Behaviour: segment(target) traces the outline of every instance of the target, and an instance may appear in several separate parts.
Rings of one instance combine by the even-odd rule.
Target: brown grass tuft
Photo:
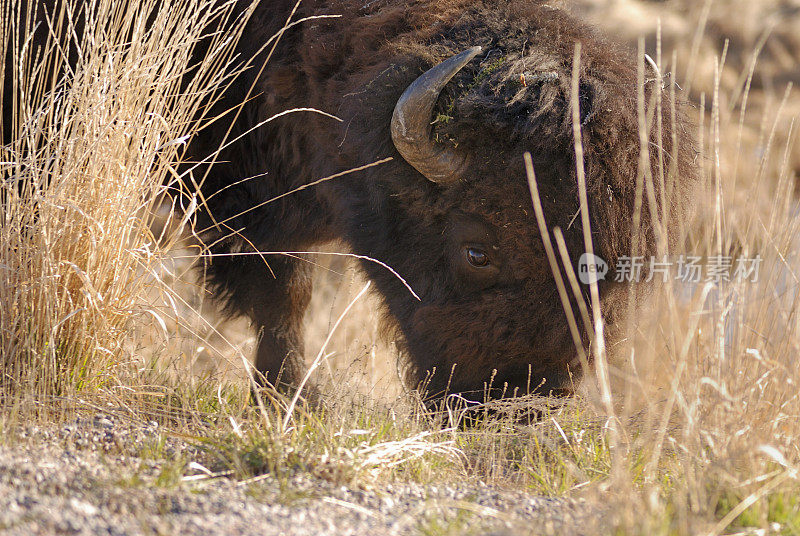
[[[40,16],[38,39],[25,37],[37,15],[16,4],[4,3],[2,57],[13,57],[12,71],[4,77],[14,83],[3,95],[13,103],[12,131],[14,142],[2,148],[0,255],[0,386],[4,392],[66,395],[109,383],[119,363],[128,361],[126,343],[131,322],[144,316],[163,323],[142,299],[149,288],[160,284],[151,274],[161,247],[149,227],[158,204],[163,198],[178,201],[179,182],[175,171],[185,139],[199,127],[203,109],[225,84],[232,72],[231,51],[242,22],[229,20],[232,5],[200,0],[93,0],[63,3],[61,11]],[[192,60],[192,50],[204,38],[209,48],[206,57]],[[78,56],[74,70],[64,68],[66,54]],[[217,22],[226,30],[208,36],[207,27]]]

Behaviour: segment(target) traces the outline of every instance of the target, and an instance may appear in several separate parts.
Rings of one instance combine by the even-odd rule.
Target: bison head
[[[363,162],[395,150],[395,161],[352,179],[339,191],[346,234],[356,250],[387,263],[407,279],[421,299],[417,302],[395,278],[373,265],[364,265],[386,299],[389,313],[399,326],[416,380],[428,380],[429,394],[462,393],[474,399],[490,388],[493,394],[569,393],[581,373],[578,355],[536,223],[522,155],[531,153],[548,226],[561,228],[574,268],[585,249],[580,216],[571,106],[579,107],[594,251],[612,267],[608,279],[599,283],[602,312],[612,336],[627,314],[628,286],[613,281],[616,260],[631,253],[635,236],[638,256],[656,254],[653,214],[665,222],[669,244],[680,239],[679,224],[687,219],[696,175],[691,162],[690,138],[679,110],[673,122],[667,105],[661,130],[653,128],[649,140],[653,177],[670,182],[657,192],[653,207],[644,196],[639,229],[633,228],[641,143],[638,130],[636,57],[606,42],[562,13],[537,5],[516,13],[489,14],[480,6],[461,15],[457,22],[422,37],[398,39],[391,58],[382,63],[377,53],[374,69],[349,92],[340,110],[346,118],[340,154],[356,154],[351,162]],[[571,101],[574,46],[580,41],[584,47],[579,68],[578,104]],[[590,334],[582,328],[580,344],[589,345]],[[649,100],[656,83],[649,81],[645,89]],[[643,281],[634,290],[638,297],[647,287]],[[673,149],[672,131],[681,143]]]

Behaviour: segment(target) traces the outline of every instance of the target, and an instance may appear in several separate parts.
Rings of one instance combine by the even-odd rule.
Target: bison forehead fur
[[[257,249],[298,251],[339,237],[358,254],[381,260],[405,277],[420,297],[419,301],[387,270],[367,261],[362,265],[384,298],[387,313],[400,332],[409,356],[412,382],[429,377],[429,393],[481,391],[492,378],[495,386],[547,392],[569,392],[572,376],[580,374],[575,349],[532,210],[522,156],[527,150],[533,157],[548,225],[561,227],[573,260],[583,253],[570,103],[574,44],[582,42],[579,95],[587,186],[595,251],[611,265],[632,249],[632,236],[640,236],[639,255],[656,252],[650,215],[667,209],[669,238],[680,239],[679,224],[688,218],[696,179],[690,133],[680,110],[674,123],[666,113],[661,138],[651,134],[653,176],[658,176],[656,147],[663,146],[669,178],[664,202],[650,208],[645,195],[640,234],[632,230],[640,144],[636,109],[636,58],[563,13],[541,2],[504,0],[356,0],[304,1],[293,18],[339,15],[336,19],[311,19],[288,29],[262,72],[257,68],[240,77],[219,105],[221,111],[240,103],[253,84],[258,94],[242,110],[232,132],[239,135],[274,114],[290,108],[310,106],[339,116],[341,123],[316,114],[285,116],[258,128],[224,150],[202,187],[215,221],[228,221],[216,228],[207,212],[200,223],[213,229],[205,238],[213,255]],[[255,364],[269,382],[295,381],[301,371],[302,341],[301,320],[310,295],[309,266],[290,257],[216,256],[208,267],[208,282],[232,313],[250,315],[261,335]],[[442,91],[430,117],[432,142],[437,148],[469,155],[469,165],[456,179],[445,182],[429,180],[398,153],[389,130],[393,112],[401,93],[427,69],[475,45],[483,48]],[[296,0],[261,1],[239,46],[244,57],[256,53],[259,66],[267,55],[257,49],[287,21]],[[604,281],[599,287],[606,322],[613,326],[626,317],[624,285]],[[202,132],[189,149],[198,157],[211,153],[229,126],[224,120]],[[391,156],[392,161],[259,205],[308,182]],[[672,148],[673,129],[681,146]],[[646,86],[649,99],[654,82]]]

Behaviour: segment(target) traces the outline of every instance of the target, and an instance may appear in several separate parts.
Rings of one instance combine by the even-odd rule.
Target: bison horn
[[[435,104],[444,86],[471,60],[482,50],[480,46],[476,46],[455,55],[433,67],[418,78],[407,88],[396,103],[391,124],[391,133],[394,145],[403,158],[429,180],[436,183],[446,183],[457,179],[467,166],[467,156],[437,144],[432,137],[431,118]]]

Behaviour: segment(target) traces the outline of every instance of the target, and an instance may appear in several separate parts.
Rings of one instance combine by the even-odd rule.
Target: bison
[[[472,398],[489,394],[568,394],[582,370],[533,209],[522,155],[531,153],[547,225],[561,228],[573,262],[585,252],[578,189],[572,107],[578,106],[594,252],[611,266],[634,249],[646,256],[656,253],[654,215],[665,222],[671,246],[676,244],[692,208],[697,179],[689,125],[680,110],[648,135],[652,176],[661,176],[659,160],[669,169],[667,187],[643,198],[639,233],[634,232],[641,144],[637,112],[637,57],[559,9],[537,0],[303,0],[263,0],[255,7],[238,48],[242,58],[253,58],[253,66],[238,77],[215,106],[219,119],[199,133],[187,147],[187,160],[195,162],[216,154],[215,162],[191,169],[204,200],[196,222],[210,259],[203,270],[209,287],[231,315],[248,315],[259,337],[254,365],[268,384],[295,385],[303,373],[303,318],[312,289],[310,264],[293,256],[256,253],[305,251],[338,238],[364,259],[360,264],[383,298],[386,314],[401,336],[412,384],[424,380],[431,396],[457,392]],[[608,278],[598,284],[605,324],[619,327],[628,315],[628,284]],[[577,102],[571,100],[575,43],[582,43]],[[326,113],[289,114],[263,121],[294,108],[312,108]],[[649,101],[655,88],[653,67],[649,67],[645,89]],[[393,273],[369,258],[388,266],[405,279],[416,295]],[[591,335],[579,325],[582,343],[588,344]],[[216,153],[222,139],[235,141]],[[280,33],[276,46],[263,46]]]
[[[361,266],[380,292],[408,355],[412,382],[425,380],[430,394],[502,392],[566,393],[580,374],[580,365],[532,208],[523,160],[525,151],[532,155],[548,225],[561,227],[574,260],[585,251],[581,228],[570,94],[575,43],[583,43],[578,94],[587,186],[595,252],[611,265],[631,252],[640,148],[637,114],[637,59],[558,9],[532,0],[335,0],[302,2],[294,14],[296,0],[272,0],[258,5],[240,46],[243,56],[256,56],[255,66],[226,95],[219,109],[235,108],[254,85],[258,96],[250,100],[239,115],[232,134],[243,137],[225,149],[208,172],[202,190],[209,201],[199,223],[212,258],[207,268],[208,283],[230,312],[249,316],[260,334],[255,364],[269,383],[296,382],[303,369],[302,319],[311,293],[310,264],[289,256],[236,255],[256,251],[301,251],[341,238],[356,254],[383,262],[404,277],[418,296],[418,300],[392,272],[365,259]],[[661,138],[650,136],[654,177],[659,146],[673,161],[669,195],[642,209],[639,255],[655,254],[652,214],[665,218],[673,243],[681,236],[678,228],[691,211],[696,174],[687,126],[679,113],[676,123],[665,120]],[[607,280],[598,286],[606,322],[612,326],[625,319],[626,284]],[[198,158],[213,151],[228,123],[203,132],[191,149]],[[280,111],[309,106],[339,117],[288,115],[251,130]],[[259,48],[290,20],[309,19],[286,30],[270,59]],[[282,196],[320,178],[329,177],[389,157],[393,160]],[[673,152],[673,130],[681,142]]]

